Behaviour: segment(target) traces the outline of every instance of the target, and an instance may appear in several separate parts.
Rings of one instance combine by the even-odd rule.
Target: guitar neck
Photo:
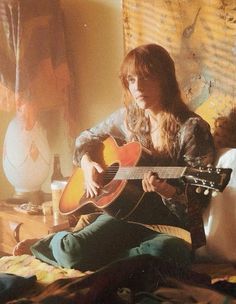
[[[120,167],[115,176],[114,179],[119,180],[126,180],[143,179],[144,173],[151,171],[154,173],[157,173],[158,177],[164,179],[174,179],[178,178],[183,177],[187,167],[159,167],[143,166],[141,167]]]

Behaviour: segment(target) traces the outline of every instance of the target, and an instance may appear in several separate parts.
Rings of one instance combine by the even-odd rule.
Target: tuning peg
[[[213,167],[211,166],[207,166],[207,169],[208,173],[214,172],[213,171]]]
[[[218,193],[217,191],[213,191],[212,193],[212,197],[216,197]]]
[[[201,193],[202,191],[201,187],[197,187],[195,191],[197,192],[195,193]]]
[[[209,189],[205,189],[204,191],[204,195],[208,195],[209,193]]]

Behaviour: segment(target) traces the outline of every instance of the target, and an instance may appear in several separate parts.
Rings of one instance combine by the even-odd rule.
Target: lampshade
[[[51,153],[45,130],[38,121],[34,125],[30,130],[26,130],[24,126],[24,122],[18,114],[9,123],[5,136],[3,154],[3,168],[6,176],[9,181],[14,187],[16,193],[36,192],[41,190],[41,186],[47,177],[49,172],[51,159]]]

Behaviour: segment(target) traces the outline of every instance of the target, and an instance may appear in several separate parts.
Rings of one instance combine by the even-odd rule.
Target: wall
[[[125,48],[132,48],[143,43],[151,43],[155,42],[163,46],[169,51],[175,62],[178,78],[183,98],[193,110],[200,114],[205,119],[214,127],[214,123],[217,117],[222,116],[228,116],[232,109],[235,109],[236,103],[235,85],[236,65],[236,44],[235,40],[236,22],[236,4],[235,0],[222,1],[218,0],[194,0],[172,1],[160,0],[156,1],[128,0],[123,0],[124,14],[124,36]]]
[[[78,133],[88,127],[101,120],[112,111],[119,107],[121,103],[121,92],[118,77],[119,66],[123,57],[122,5],[121,0],[61,0],[62,7],[65,15],[66,41],[67,41],[69,59],[74,73],[76,96],[75,95],[78,113],[78,123],[77,127]],[[68,139],[68,135],[66,129],[66,124],[61,114],[58,114],[58,121],[54,123],[53,130],[49,135],[49,139],[52,151],[60,153],[62,170],[64,175],[70,175],[72,166],[72,155],[74,140]],[[0,199],[8,197],[14,192],[13,188],[5,178],[2,168],[2,152],[4,136],[7,126],[13,114],[0,112]],[[42,188],[45,192],[50,191],[49,177],[45,182]]]

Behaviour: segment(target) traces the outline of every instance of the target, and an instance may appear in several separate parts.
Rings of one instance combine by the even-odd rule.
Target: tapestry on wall
[[[221,115],[227,115],[235,105],[236,100],[236,0],[221,1],[217,0],[123,0],[124,35],[125,47],[126,51],[138,45],[146,43],[156,43],[161,45],[167,49],[175,61],[178,80],[185,100],[191,107],[195,111],[204,117],[212,125],[216,118]]]
[[[58,106],[64,105],[67,115],[71,107],[75,113],[75,106],[71,106],[72,100],[69,98],[72,91],[72,79],[67,58],[66,50],[65,31],[62,8],[61,10],[60,0],[1,0],[0,5],[0,94],[0,111],[11,111],[17,110],[23,105],[27,108],[29,115],[33,112],[46,111],[59,108]]]

